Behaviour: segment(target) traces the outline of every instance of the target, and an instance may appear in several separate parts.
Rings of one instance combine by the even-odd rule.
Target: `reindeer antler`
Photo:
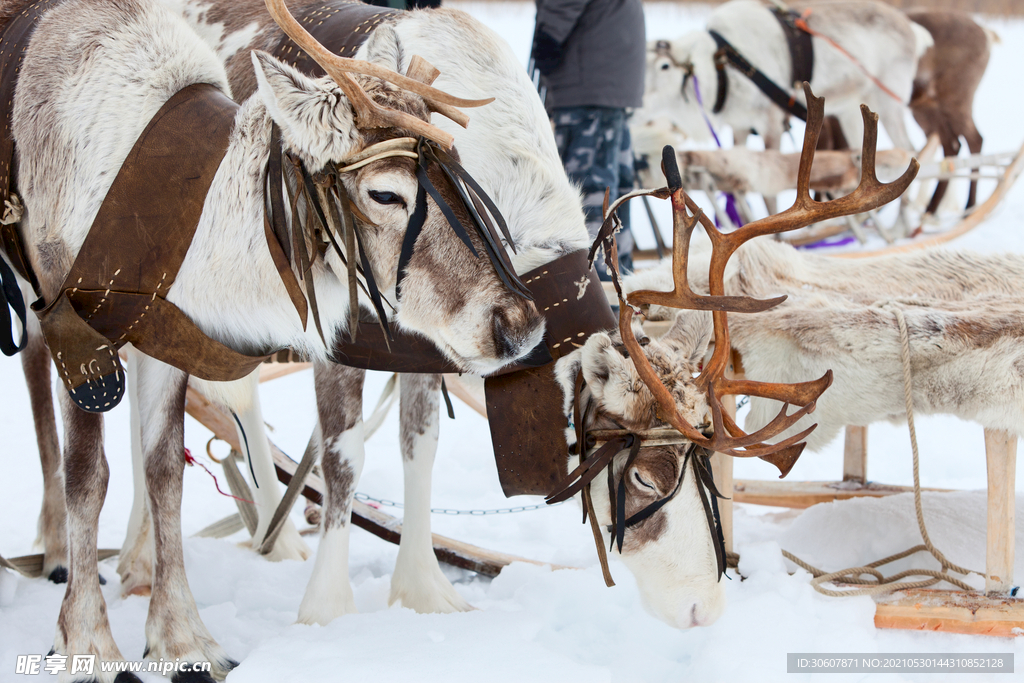
[[[900,197],[920,169],[915,158],[900,179],[888,184],[879,183],[874,168],[878,116],[862,105],[864,132],[861,183],[851,195],[823,203],[811,199],[809,183],[812,160],[823,119],[823,98],[814,97],[807,83],[803,84],[808,104],[808,116],[799,168],[796,201],[790,209],[746,225],[730,233],[721,233],[681,188],[674,152],[665,154],[666,177],[670,178],[674,230],[673,261],[673,292],[637,291],[628,296],[628,304],[620,306],[620,333],[640,378],[648,385],[659,406],[658,416],[702,447],[740,457],[761,457],[778,465],[784,476],[802,451],[806,437],[816,425],[773,445],[764,442],[786,430],[815,408],[815,402],[832,382],[831,370],[815,381],[795,384],[770,383],[729,379],[724,376],[731,350],[726,312],[754,313],[770,309],[785,300],[785,296],[767,300],[724,295],[724,277],[727,261],[742,244],[755,237],[798,229],[819,221],[871,210]],[[652,304],[713,312],[715,351],[694,383],[707,392],[714,432],[707,438],[681,416],[672,397],[647,360],[630,327],[634,312],[632,305]],[[747,435],[722,409],[721,396],[743,394],[783,401],[783,409],[768,425]],[[688,285],[687,258],[691,234],[699,221],[712,241],[713,248],[709,272],[709,296],[695,294]],[[794,414],[787,414],[790,405],[801,406]]]
[[[407,129],[451,149],[454,142],[453,136],[430,124],[411,115],[381,106],[371,100],[350,75],[356,73],[377,77],[422,97],[430,110],[442,114],[465,128],[470,118],[455,107],[476,107],[491,103],[494,99],[471,100],[455,97],[428,85],[436,75],[436,70],[422,58],[414,57],[410,65],[411,76],[404,76],[379,65],[364,61],[341,57],[329,51],[306,31],[288,10],[284,0],[265,0],[270,15],[284,32],[331,76],[347,96],[355,112],[359,125],[366,128],[383,127],[397,127]]]

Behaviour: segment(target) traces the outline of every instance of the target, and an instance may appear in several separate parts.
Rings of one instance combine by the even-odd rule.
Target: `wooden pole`
[[[727,552],[734,552],[733,529],[733,491],[734,487],[733,466],[733,457],[716,452],[711,459],[712,473],[719,491],[731,499],[719,501],[719,509],[724,540]],[[726,396],[721,399],[721,404],[730,417],[735,421],[736,413],[736,403],[735,396]],[[737,378],[743,371],[736,372],[737,363],[735,351],[726,372],[726,376],[730,378]]]
[[[866,470],[867,464],[867,426],[848,425],[845,431],[844,459],[843,470],[843,481],[857,482],[863,484],[867,482]]]
[[[990,594],[1007,594],[1013,586],[1015,509],[1015,465],[1017,445],[1017,436],[1003,431],[984,429],[988,483],[987,549],[986,560],[986,592]]]

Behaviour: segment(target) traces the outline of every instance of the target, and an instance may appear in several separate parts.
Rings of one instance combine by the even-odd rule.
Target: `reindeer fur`
[[[726,275],[726,292],[764,298],[785,293],[789,298],[776,308],[756,315],[730,315],[731,344],[741,354],[747,377],[760,381],[796,382],[819,376],[832,368],[835,382],[819,399],[814,413],[803,418],[779,439],[817,423],[807,442],[811,450],[823,448],[845,425],[866,425],[876,420],[905,420],[903,369],[896,318],[887,306],[901,307],[909,329],[915,413],[947,413],[1012,433],[1022,433],[1024,353],[1021,349],[1023,304],[1019,298],[1024,284],[1024,258],[1016,255],[981,255],[966,251],[934,250],[850,260],[810,255],[774,241],[758,239],[739,249]],[[666,266],[626,280],[627,290],[671,288],[671,273]],[[777,402],[753,397],[745,426],[748,431],[765,425],[779,410]],[[690,277],[695,290],[706,291],[706,254],[691,261]],[[666,309],[651,311],[654,317],[665,317]]]

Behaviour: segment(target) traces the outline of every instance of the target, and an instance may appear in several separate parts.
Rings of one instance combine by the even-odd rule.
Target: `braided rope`
[[[784,549],[783,556],[815,576],[810,585],[818,592],[833,597],[886,594],[902,590],[928,587],[944,581],[966,591],[974,591],[973,587],[948,573],[947,570],[964,575],[970,574],[985,575],[979,572],[961,567],[951,562],[932,542],[928,533],[924,517],[919,472],[919,453],[913,409],[911,356],[909,332],[902,308],[894,301],[880,302],[879,307],[892,313],[898,326],[903,373],[905,405],[912,450],[915,510],[919,531],[924,543],[861,567],[856,567],[828,573],[801,560]],[[911,569],[886,577],[877,568],[922,551],[928,551],[941,565],[943,570]],[[823,587],[824,583],[865,586],[862,588],[834,590]],[[930,577],[919,581],[900,581],[909,576]]]

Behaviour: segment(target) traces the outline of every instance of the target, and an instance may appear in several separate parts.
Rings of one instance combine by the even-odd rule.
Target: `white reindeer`
[[[493,198],[508,223],[518,251],[510,256],[517,272],[524,273],[589,245],[578,193],[565,176],[542,104],[520,64],[502,39],[463,12],[443,9],[409,12],[378,28],[355,55],[402,71],[413,54],[421,54],[440,69],[439,88],[455,82],[495,96],[497,102],[474,113],[472,125],[465,130],[437,122],[455,135],[463,164]],[[341,615],[356,612],[348,575],[348,527],[336,521],[345,518],[364,459],[361,414],[362,371],[319,363],[315,367],[321,434],[340,447],[323,451],[323,457],[337,460],[352,473],[352,484],[338,491],[329,478],[323,536],[311,580],[299,610],[299,622],[324,624]],[[438,377],[402,379],[402,437],[406,508],[402,540],[391,587],[390,602],[427,612],[471,609],[443,575],[432,552],[429,517],[430,474],[438,437]],[[644,601],[658,617],[679,628],[711,623],[722,610],[723,592],[716,573],[713,540],[701,509],[692,507],[697,499],[689,497],[659,512],[665,532],[653,543],[625,543],[623,557],[644,546],[643,560],[628,564],[639,581]],[[276,44],[282,34],[254,11],[258,0],[174,4],[227,59],[227,68],[243,95],[253,85],[243,66],[244,52],[235,52],[245,40],[265,48]],[[251,409],[242,413],[254,459],[264,458],[269,472],[269,447],[253,445],[264,438],[260,413]],[[126,540],[126,548],[135,548],[136,565],[145,568],[144,544],[137,537]],[[260,510],[273,510],[278,498],[270,497]]]
[[[704,115],[717,127],[730,125],[736,146],[743,146],[751,131],[763,137],[765,149],[778,150],[788,114],[766,97],[747,77],[728,65],[728,94],[719,113],[713,113],[718,79],[715,63],[716,43],[708,32],[713,29],[731,43],[743,56],[799,102],[803,100],[798,84],[790,83],[792,62],[783,31],[767,4],[756,0],[733,0],[717,7],[708,19],[707,31],[694,31],[674,40],[649,42],[643,107],[634,115],[632,126],[637,129],[664,117],[687,137],[697,141],[712,141]],[[918,59],[932,43],[929,32],[908,20],[904,14],[880,2],[846,1],[811,5],[808,26],[838,43],[899,99],[883,91],[848,57],[817,35],[812,37],[814,60],[812,89],[827,100],[827,113],[837,116],[849,140],[857,140],[862,131],[858,107],[864,103],[877,113],[896,148],[913,150],[904,123],[905,104],[909,102]],[[694,89],[699,85],[703,112]]]
[[[17,175],[26,210],[21,226],[31,264],[39,278],[44,300],[54,299],[124,158],[157,109],[183,86],[205,82],[229,92],[222,64],[181,19],[152,4],[134,0],[69,0],[49,10],[33,33],[14,96],[13,135],[19,149]],[[272,123],[281,127],[284,149],[314,169],[349,157],[383,136],[375,129],[361,129],[348,96],[330,79],[311,80],[267,55],[257,52],[252,59],[260,91],[239,108],[229,145],[209,191],[195,237],[167,297],[208,335],[242,351],[290,346],[322,360],[328,352],[314,329],[304,330],[273,266],[264,235],[264,167],[269,154]],[[530,351],[539,340],[544,328],[533,307],[506,290],[490,264],[473,257],[449,228],[435,205],[430,205],[422,234],[407,269],[396,323],[427,336],[467,367],[480,371],[500,367]],[[185,373],[138,353],[132,371],[156,557],[147,632],[147,656],[172,661],[213,663],[213,676],[223,677],[232,664],[200,620],[185,577],[181,549],[180,515]],[[105,661],[122,659],[111,634],[96,571],[97,522],[108,479],[102,444],[102,416],[81,411],[61,392],[66,441],[64,456],[70,554],[68,584],[53,648],[57,653],[95,654]],[[364,166],[343,178],[351,198],[376,229],[366,231],[366,245],[384,290],[394,302],[395,270],[401,237],[415,204],[416,182],[411,161],[390,159]],[[313,267],[325,333],[333,336],[346,330],[348,302],[343,263],[330,252]],[[358,83],[373,99],[425,121],[428,113],[423,99],[362,75]],[[13,16],[26,2],[7,3],[2,16]],[[330,470],[326,475],[344,481],[346,472]],[[391,128],[384,135],[407,135],[407,130]],[[114,673],[102,672],[99,679],[111,682]],[[123,673],[118,680],[139,680]]]

